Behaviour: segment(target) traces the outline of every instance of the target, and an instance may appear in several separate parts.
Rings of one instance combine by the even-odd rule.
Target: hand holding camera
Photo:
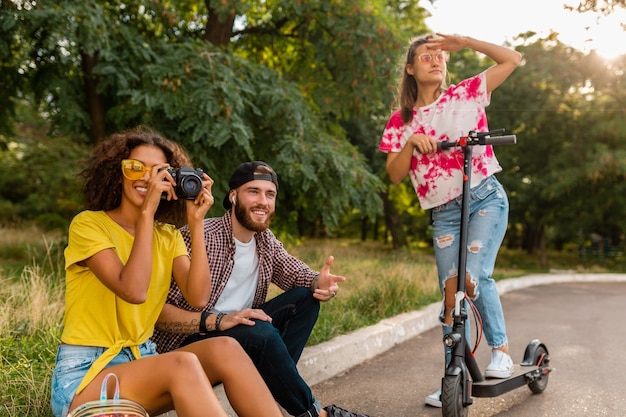
[[[195,200],[202,190],[203,188],[203,175],[204,173],[202,169],[195,169],[191,167],[186,166],[178,168],[168,167],[160,169],[167,171],[175,182],[174,190],[178,198],[189,200]],[[167,199],[167,193],[163,193],[160,199]]]
[[[176,197],[188,201],[187,208],[188,221],[191,223],[194,219],[202,220],[208,211],[213,206],[214,200],[212,193],[212,186],[214,182],[202,169],[195,169],[185,166],[180,168],[167,167],[162,169],[169,173],[175,184],[174,189]],[[165,192],[161,194],[161,199],[167,199],[169,193]]]

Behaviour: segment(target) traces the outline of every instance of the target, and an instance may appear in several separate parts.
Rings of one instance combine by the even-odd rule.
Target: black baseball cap
[[[232,203],[228,197],[229,197],[230,190],[236,189],[246,183],[255,180],[265,180],[273,182],[278,190],[278,183],[277,176],[273,169],[266,163],[262,161],[252,161],[243,163],[237,167],[235,171],[229,179],[229,190],[226,194],[223,201],[223,206],[226,210],[230,210],[232,207]],[[271,174],[263,174],[255,173],[258,166],[266,166],[272,171]]]

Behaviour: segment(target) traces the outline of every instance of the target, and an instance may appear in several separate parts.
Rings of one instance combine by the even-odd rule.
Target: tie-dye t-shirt
[[[379,150],[386,153],[399,152],[413,134],[425,134],[437,141],[456,141],[473,130],[481,132],[489,130],[485,110],[490,101],[490,95],[486,89],[486,77],[484,72],[451,86],[430,105],[413,109],[413,119],[405,126],[399,110],[393,113],[384,130]],[[463,150],[458,147],[450,150],[438,151],[433,154],[421,154],[416,148],[413,152],[409,174],[422,208],[429,209],[448,202],[462,194],[463,160]],[[473,146],[471,187],[478,185],[482,180],[493,174],[502,170],[496,158],[491,145],[483,146]]]

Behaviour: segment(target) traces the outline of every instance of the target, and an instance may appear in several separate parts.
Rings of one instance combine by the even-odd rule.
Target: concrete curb
[[[360,329],[346,335],[337,336],[331,340],[305,349],[298,365],[298,369],[303,378],[311,386],[330,378],[379,354],[438,325],[438,314],[442,304],[438,302],[428,305],[420,310],[399,315],[395,317],[383,320],[377,324],[366,328]],[[603,282],[626,281],[626,274],[576,274],[569,271],[564,271],[547,274],[530,275],[519,278],[502,280],[497,283],[498,290],[500,295],[514,290],[532,286],[568,282],[592,281]]]
[[[438,302],[429,305],[419,310],[403,314],[383,320],[375,325],[355,331],[345,335],[338,336],[326,342],[305,348],[297,367],[304,380],[311,386],[320,383],[386,351],[394,346],[433,328],[438,325],[438,314],[442,304]],[[579,274],[572,271],[554,271],[548,274],[535,274],[513,279],[505,279],[497,283],[498,290],[500,295],[515,290],[533,286],[569,282],[626,282],[626,274]],[[230,416],[236,416],[229,404],[222,386],[216,387],[216,393]],[[176,417],[175,413],[171,412],[161,417]]]

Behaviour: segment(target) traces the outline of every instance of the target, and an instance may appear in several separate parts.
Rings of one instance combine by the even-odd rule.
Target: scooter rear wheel
[[[468,413],[468,408],[463,405],[463,374],[453,376],[449,375],[445,376],[442,382],[442,390],[441,394],[442,408],[442,417],[467,417]]]
[[[529,389],[535,394],[541,393],[547,388],[549,373],[545,373],[540,377],[529,383],[528,384]],[[534,363],[538,366],[547,366],[549,363],[549,358],[548,354],[546,350],[543,346],[539,346],[535,352]]]

